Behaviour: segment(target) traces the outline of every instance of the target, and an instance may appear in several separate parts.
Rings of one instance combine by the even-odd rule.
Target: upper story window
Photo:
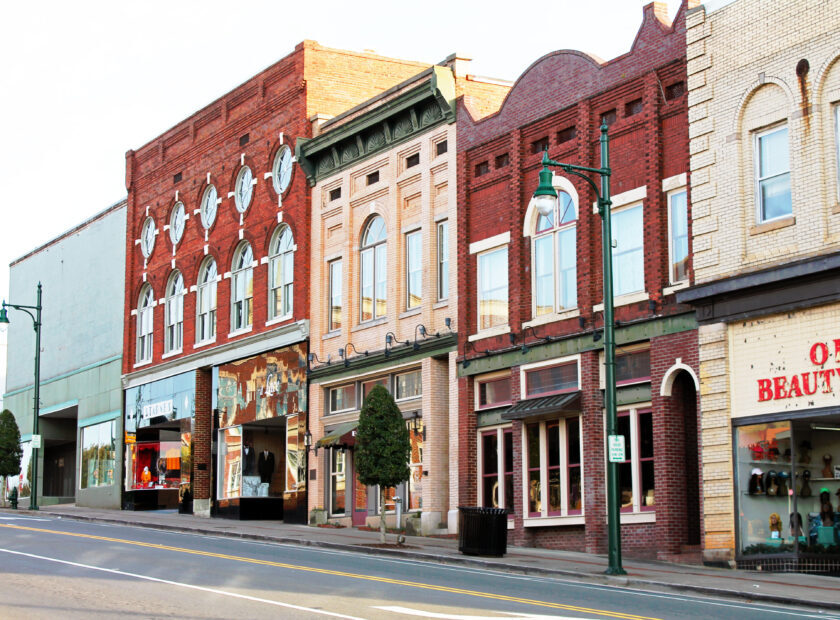
[[[759,223],[792,215],[789,154],[788,129],[786,125],[755,134],[757,220]]]
[[[179,201],[173,207],[170,219],[170,238],[173,244],[174,245],[180,242],[184,234],[186,219],[186,214],[183,202]]]
[[[247,166],[243,166],[238,173],[235,184],[234,195],[236,208],[238,212],[243,213],[247,210],[250,205],[253,195],[253,188],[254,178],[251,169]]]
[[[334,331],[340,329],[342,325],[342,260],[338,259],[330,262],[328,266],[329,276],[329,302],[328,331]]]
[[[483,409],[507,405],[511,403],[511,380],[509,375],[505,376],[481,380],[477,380],[477,409]]]
[[[421,396],[422,392],[422,381],[420,369],[406,373],[400,374],[395,377],[396,391],[396,400],[401,400],[415,398]]]
[[[574,391],[579,389],[579,383],[578,362],[574,361],[522,370],[524,374],[524,397],[527,398]]]
[[[202,196],[200,211],[202,224],[205,229],[211,228],[216,219],[218,197],[215,186],[209,185],[205,190]]]
[[[165,352],[170,353],[182,350],[183,334],[184,281],[180,272],[176,271],[171,276],[167,285],[166,293],[165,312]]]
[[[151,217],[147,217],[142,226],[140,243],[143,256],[147,258],[151,255],[155,244],[156,231],[154,221]]]
[[[234,332],[249,328],[253,322],[252,306],[253,294],[253,254],[250,244],[244,242],[237,248],[232,265],[231,284],[231,331]]]
[[[275,232],[270,243],[269,252],[270,257],[269,266],[269,280],[270,294],[269,313],[271,319],[291,315],[293,306],[294,256],[295,247],[292,233],[289,227],[282,224]]]
[[[443,300],[448,298],[449,288],[449,265],[448,220],[443,220],[437,224],[437,288],[438,300]]]
[[[384,220],[381,216],[375,216],[369,220],[362,236],[361,251],[361,268],[360,273],[361,287],[361,303],[360,314],[362,322],[385,316],[387,309],[387,257],[386,228]]]
[[[577,209],[571,196],[563,191],[559,191],[554,212],[547,215],[538,214],[533,238],[534,300],[534,315],[537,316],[577,307],[576,247],[576,231]]]
[[[614,295],[618,296],[644,290],[643,215],[643,206],[641,202],[633,206],[613,212],[611,217],[613,242],[612,254],[614,282],[613,280]]]
[[[479,254],[477,258],[478,266],[478,327],[479,331],[508,324],[508,249],[506,245]]]
[[[138,363],[151,361],[152,357],[153,335],[153,314],[154,302],[152,288],[147,284],[142,289],[139,297],[137,311],[137,343],[136,358]]]
[[[199,274],[197,291],[196,314],[197,318],[196,333],[196,342],[199,343],[214,340],[216,335],[216,325],[217,285],[218,274],[216,262],[212,257],[208,257],[202,264]]]
[[[329,407],[330,413],[334,413],[356,409],[356,384],[352,383],[345,385],[329,389]]]
[[[616,354],[615,376],[616,384],[621,385],[650,381],[651,376],[650,361],[650,349],[646,348],[645,349]]]
[[[422,235],[420,231],[416,231],[405,235],[406,261],[406,308],[409,309],[419,307],[422,297]]]
[[[291,150],[288,146],[284,145],[278,151],[275,157],[272,168],[272,181],[275,191],[280,195],[284,194],[290,184],[293,171],[293,158]]]
[[[688,280],[688,265],[689,247],[687,201],[687,189],[681,189],[668,194],[669,238],[670,273],[670,283],[674,284]]]

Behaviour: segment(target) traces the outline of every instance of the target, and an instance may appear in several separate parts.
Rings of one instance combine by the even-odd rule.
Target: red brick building
[[[458,217],[460,481],[458,504],[506,507],[513,544],[599,552],[607,550],[602,352],[603,342],[601,221],[594,207],[596,195],[584,181],[557,171],[553,177],[560,204],[551,216],[540,216],[531,202],[544,150],[554,160],[599,168],[599,125],[608,124],[610,140],[619,430],[625,437],[628,460],[620,465],[622,542],[625,550],[664,558],[699,549],[701,542],[697,424],[697,334],[694,313],[676,302],[674,293],[692,282],[687,128],[685,2],[670,24],[664,2],[646,5],[643,21],[630,52],[605,63],[573,50],[544,55],[524,72],[498,110],[484,117],[464,98],[458,105],[459,212]]]
[[[305,40],[292,53],[125,157],[128,198],[123,383],[125,390],[126,455],[123,504],[130,509],[178,505],[181,510],[239,518],[282,518],[304,522],[306,509],[307,363],[309,324],[310,190],[294,163],[295,140],[312,135],[312,118],[330,118],[429,66],[424,64],[326,48]]]

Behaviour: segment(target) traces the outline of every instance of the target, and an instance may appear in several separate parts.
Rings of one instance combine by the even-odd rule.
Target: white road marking
[[[114,569],[110,569],[27,553],[0,548],[0,552],[8,553],[72,566],[124,576],[196,590],[261,603],[327,616],[352,620],[365,620],[361,618],[282,602],[205,587],[147,576]]]
[[[18,517],[16,516],[0,516],[0,520],[15,520],[38,521],[51,521],[52,519],[47,518],[43,518],[23,516]]]
[[[397,606],[375,606],[372,608],[392,612],[404,616],[416,616],[444,620],[498,620],[501,618],[512,620],[580,620],[576,617],[539,615],[504,612],[505,616],[487,616],[465,615],[438,613]]]

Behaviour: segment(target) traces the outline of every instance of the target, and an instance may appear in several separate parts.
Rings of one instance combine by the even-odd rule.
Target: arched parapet
[[[700,389],[700,385],[698,376],[692,368],[682,362],[682,358],[677,358],[674,364],[665,372],[660,388],[660,396],[671,396],[674,382],[681,371],[687,372],[694,382],[695,388],[699,394]]]

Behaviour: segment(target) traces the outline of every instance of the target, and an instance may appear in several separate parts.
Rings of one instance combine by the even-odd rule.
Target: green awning
[[[349,447],[355,445],[355,430],[358,426],[359,422],[357,420],[340,424],[334,427],[323,437],[316,442],[315,447]]]
[[[569,393],[521,400],[501,414],[501,418],[505,420],[519,420],[541,416],[580,412],[581,408],[580,395],[579,391]]]

